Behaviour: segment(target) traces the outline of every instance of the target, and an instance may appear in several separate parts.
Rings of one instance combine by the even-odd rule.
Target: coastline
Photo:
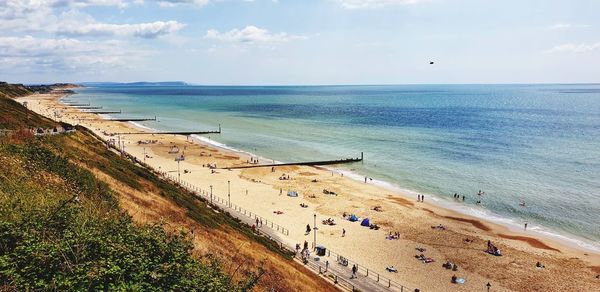
[[[399,185],[386,181],[376,179],[372,179],[370,183],[392,192],[396,195],[401,196],[403,199],[412,200],[420,194],[427,195],[429,204],[448,211],[456,212],[458,216],[467,216],[473,220],[480,220],[485,224],[494,224],[505,228],[509,232],[521,235],[534,235],[561,245],[565,248],[577,250],[583,252],[595,253],[600,255],[600,244],[593,245],[593,241],[571,234],[558,232],[544,226],[532,225],[528,226],[529,233],[522,232],[523,226],[513,218],[506,217],[495,213],[491,210],[485,208],[469,205],[461,204],[433,194],[424,193],[404,188]],[[243,155],[257,159],[262,162],[269,163],[281,163],[281,162],[243,150],[234,148],[209,138],[195,135],[191,135],[197,142],[217,148],[223,151],[229,151],[234,154]],[[351,170],[327,166],[324,169],[343,175],[360,183],[365,176]],[[151,132],[159,130],[142,125],[136,122],[128,122],[134,127],[141,131],[147,131]]]
[[[364,251],[350,244],[339,243],[339,226],[334,230],[319,231],[319,235],[334,250],[342,250],[353,258],[368,259],[361,261],[381,273],[387,260],[394,259],[411,268],[398,274],[399,281],[404,282],[411,276],[411,272],[428,271],[437,275],[446,276],[447,272],[439,267],[444,258],[452,258],[452,253],[432,244],[426,249],[432,249],[432,256],[436,258],[435,266],[424,265],[411,258],[415,245],[459,240],[465,237],[477,237],[477,241],[491,238],[495,242],[500,242],[503,249],[515,250],[541,257],[555,257],[561,261],[576,257],[584,260],[593,267],[600,265],[600,255],[596,252],[590,255],[579,249],[549,238],[532,237],[530,233],[519,232],[508,227],[449,209],[439,204],[431,203],[431,196],[427,196],[426,203],[416,203],[415,199],[402,191],[390,190],[381,185],[363,184],[349,175],[339,176],[344,170],[313,167],[282,167],[273,175],[278,175],[282,172],[288,173],[294,178],[287,185],[273,178],[268,169],[255,169],[239,171],[220,170],[224,176],[214,179],[215,185],[219,184],[220,194],[225,194],[223,184],[230,180],[258,191],[276,193],[283,187],[300,189],[313,178],[331,185],[341,196],[333,198],[320,194],[318,198],[306,198],[303,194],[314,193],[317,188],[306,188],[301,193],[303,199],[291,201],[287,198],[265,196],[258,200],[240,196],[244,188],[234,187],[238,202],[249,209],[266,215],[273,206],[263,206],[269,203],[291,214],[291,218],[281,218],[271,214],[276,221],[289,221],[296,216],[306,218],[306,211],[315,211],[320,218],[332,217],[341,225],[340,213],[347,208],[373,218],[376,223],[380,222],[383,230],[373,231],[345,222],[344,227],[360,236],[356,241],[356,245],[369,245],[374,234],[383,239],[387,231],[402,228],[402,256],[396,256],[394,248],[401,247],[388,244],[396,241],[377,240],[372,246],[379,255],[370,255],[377,258],[369,264],[368,258],[359,254]],[[190,150],[192,158],[183,165],[192,169],[194,179],[197,172],[208,170],[199,168],[203,161],[215,160],[219,163],[242,163],[253,154],[215,145],[204,139],[194,139],[201,148]],[[174,144],[192,147],[183,136],[158,135],[164,144],[151,146],[152,163],[170,170],[174,165],[164,146]],[[458,266],[465,266],[465,275],[469,280],[468,285],[458,286],[466,291],[494,278],[485,273],[477,273],[478,268],[470,269],[476,262],[465,261]],[[103,131],[112,131],[116,128],[139,130],[130,124],[95,119],[84,123],[87,128],[101,135]],[[34,95],[21,99],[35,101],[46,100],[45,104],[31,102],[33,109],[47,116],[57,107],[60,95],[47,99],[42,95]],[[137,138],[125,137],[128,152],[139,158],[143,157],[141,146],[134,146]],[[290,226],[295,239],[302,238],[303,225],[312,220],[307,219],[301,222],[287,222]],[[436,225],[432,222],[440,222],[455,234],[439,236],[435,231],[428,230],[429,224]],[[426,288],[421,284],[428,274],[407,280],[413,286]],[[430,289],[443,289],[448,282],[445,278],[431,284]],[[297,205],[301,200],[317,206],[308,210],[298,210]],[[502,281],[497,279],[499,287],[508,290],[520,290]],[[213,181],[214,176],[206,172],[196,177]],[[73,115],[95,116],[81,112],[77,114],[65,114],[65,118],[74,121]],[[382,204],[384,212],[370,210],[373,204]],[[398,226],[398,218],[407,219],[408,226]],[[421,238],[419,234],[427,231],[434,232]],[[459,262],[461,257],[470,255],[466,252],[453,261]],[[202,151],[210,153],[208,157],[201,155]],[[512,257],[506,251],[504,259]],[[259,180],[258,186],[250,179]],[[450,249],[457,249],[461,245],[457,244]],[[200,186],[207,188],[206,182]],[[328,178],[331,171],[333,178]]]

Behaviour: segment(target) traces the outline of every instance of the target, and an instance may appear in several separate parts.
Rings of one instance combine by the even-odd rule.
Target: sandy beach
[[[399,283],[426,291],[485,291],[488,281],[492,286],[491,291],[600,291],[600,255],[550,239],[509,229],[503,226],[461,214],[429,203],[427,196],[424,202],[418,202],[415,196],[392,191],[372,183],[355,180],[342,175],[340,171],[308,166],[267,167],[229,170],[222,168],[247,165],[253,158],[246,154],[219,148],[201,141],[178,135],[110,135],[114,133],[144,131],[129,123],[103,120],[94,114],[82,112],[58,103],[62,94],[34,94],[17,100],[28,102],[28,107],[36,112],[56,120],[85,126],[106,140],[114,139],[124,141],[125,151],[158,170],[177,176],[178,163],[174,159],[184,154],[186,159],[179,164],[181,180],[203,189],[212,189],[216,195],[226,198],[230,188],[231,202],[289,229],[289,235],[280,238],[291,245],[306,241],[312,246],[314,235],[305,233],[307,223],[312,229],[315,214],[318,228],[317,243]],[[380,227],[377,231],[360,225],[361,220],[354,222],[344,219],[343,214],[354,214],[360,218],[367,218]],[[489,241],[502,251],[502,256],[495,256],[484,252]],[[466,280],[464,284],[451,284],[452,275]],[[442,267],[447,261],[457,265],[456,271]],[[388,233],[400,233],[399,239],[387,239]],[[414,256],[421,255],[434,262],[425,263]],[[326,225],[321,222],[330,217],[336,225]],[[395,266],[397,273],[385,271],[388,266]],[[288,191],[297,191],[298,197],[287,196]],[[545,268],[535,267],[539,261]],[[209,168],[208,164],[216,165],[216,169]],[[325,194],[324,189],[335,194]],[[177,153],[171,153],[175,146]]]

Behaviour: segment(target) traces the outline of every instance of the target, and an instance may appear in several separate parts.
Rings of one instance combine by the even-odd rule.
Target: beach
[[[317,243],[399,283],[427,291],[483,291],[488,281],[493,286],[492,291],[553,291],[564,290],[591,291],[600,289],[600,279],[595,278],[600,271],[600,255],[565,243],[533,235],[452,211],[431,203],[427,195],[423,202],[418,202],[415,195],[390,190],[369,181],[365,182],[344,176],[344,172],[333,168],[302,166],[269,167],[228,170],[223,168],[231,166],[243,166],[255,158],[246,153],[220,148],[200,140],[178,135],[110,135],[113,133],[145,131],[129,123],[103,120],[96,115],[82,112],[59,103],[60,94],[36,94],[18,99],[27,102],[30,109],[54,119],[87,127],[105,140],[116,139],[123,141],[126,152],[156,169],[177,176],[178,164],[174,159],[185,153],[185,160],[179,163],[181,180],[204,190],[211,189],[220,197],[225,198],[230,193],[231,202],[282,226],[289,230],[289,235],[282,235],[281,240],[292,245],[306,241],[312,246],[315,233],[305,234],[307,223],[312,229],[316,213]],[[364,218],[379,226],[379,231],[359,225],[362,220],[351,222],[343,218],[344,213]],[[501,250],[503,256],[495,256],[485,253],[488,240]],[[449,281],[453,275],[466,279],[465,284],[453,284]],[[448,261],[458,265],[455,272],[441,267]],[[421,254],[434,262],[426,263],[414,257]],[[399,239],[385,239],[390,232],[400,234]],[[324,225],[321,221],[330,218],[335,221],[336,225]],[[388,266],[395,266],[397,273],[385,271]],[[298,197],[287,196],[288,191],[298,192]],[[542,263],[546,268],[536,268],[536,262]],[[272,163],[267,158],[259,163]],[[324,189],[335,194],[325,194]],[[209,169],[208,164],[217,166]]]

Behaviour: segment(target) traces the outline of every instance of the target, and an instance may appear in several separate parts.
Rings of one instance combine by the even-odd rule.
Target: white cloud
[[[337,0],[344,8],[353,9],[372,8],[376,8],[393,5],[405,5],[416,4],[424,0]]]
[[[122,0],[88,0],[84,1],[54,0],[27,1],[0,0],[0,4],[4,1],[8,4],[0,11],[0,30],[24,32],[30,33],[39,32],[53,33],[68,36],[129,36],[145,38],[153,38],[174,33],[182,29],[185,25],[176,21],[158,21],[146,23],[120,24],[100,23],[88,14],[80,12],[76,7],[95,6],[100,5],[121,6],[130,3]]]
[[[574,24],[562,23],[558,23],[548,27],[548,29],[553,30],[564,30],[578,28],[587,28],[590,26],[586,24]]]
[[[209,0],[159,0],[157,1],[160,7],[174,7],[180,5],[193,4],[191,5],[202,6],[209,4]]]
[[[242,29],[234,29],[227,32],[220,32],[216,30],[208,30],[205,36],[206,39],[210,39],[230,42],[254,44],[259,43],[267,44],[287,42],[287,41],[299,39],[306,39],[306,37],[302,36],[291,35],[284,32],[276,33],[272,33],[265,29],[250,25]]]
[[[545,51],[543,52],[546,53],[583,53],[592,51],[598,49],[600,49],[600,42],[595,42],[597,43],[589,44],[584,44],[586,43],[578,44],[568,43],[566,44],[558,45],[552,48]]]
[[[55,32],[58,34],[70,36],[132,36],[146,38],[152,38],[173,33],[183,28],[185,25],[176,21],[158,21],[150,23],[128,24],[117,24],[95,23],[91,23],[79,25],[60,25]]]
[[[4,70],[15,68],[21,70],[42,71],[46,72],[84,70],[99,70],[103,68],[126,67],[135,62],[137,59],[152,53],[147,51],[128,49],[124,43],[114,40],[106,41],[101,43],[88,41],[84,41],[68,38],[57,39],[43,38],[35,38],[31,36],[23,37],[0,37],[0,67]]]

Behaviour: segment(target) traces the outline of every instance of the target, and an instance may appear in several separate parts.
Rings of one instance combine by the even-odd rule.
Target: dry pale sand
[[[181,163],[181,179],[203,189],[213,188],[215,194],[227,198],[227,181],[231,181],[231,202],[288,228],[291,232],[284,239],[290,243],[313,242],[313,235],[304,235],[306,224],[313,225],[313,214],[317,213],[317,242],[387,277],[411,287],[418,287],[425,291],[484,291],[486,282],[492,284],[492,291],[514,290],[519,291],[600,291],[600,279],[596,278],[600,270],[600,255],[580,250],[562,243],[523,232],[516,232],[491,222],[487,222],[426,203],[416,202],[416,198],[408,197],[401,193],[396,193],[378,186],[350,179],[337,172],[315,167],[301,166],[277,167],[273,173],[270,168],[256,168],[240,170],[219,170],[215,173],[203,165],[215,163],[219,167],[247,164],[248,157],[244,154],[228,151],[173,135],[124,135],[125,150],[142,161],[144,150],[150,157],[145,162],[154,167],[177,176],[177,163],[173,160],[178,154],[168,154],[170,147],[176,145],[185,153],[186,160]],[[30,109],[54,119],[54,112],[60,112],[60,120],[85,126],[106,139],[114,138],[107,133],[142,131],[127,123],[100,120],[96,115],[78,112],[58,104],[59,94],[30,95],[19,100],[29,102]],[[363,227],[357,222],[350,222],[342,218],[342,212],[352,213],[362,218],[367,217],[382,228],[377,231]],[[484,253],[488,239],[502,249],[503,257],[497,257]],[[434,263],[425,264],[415,259],[416,247],[426,248],[423,254],[434,259]],[[458,271],[454,272],[441,267],[447,260],[458,264]],[[450,277],[454,275],[467,279],[464,285],[450,284]],[[385,240],[389,231],[401,233],[400,240]],[[321,225],[321,220],[332,217],[338,225],[332,226]],[[138,145],[138,140],[158,140],[156,144]],[[288,190],[296,191],[301,195],[296,198],[285,196]],[[392,265],[398,269],[398,273],[387,273],[385,267]],[[433,230],[431,226],[443,224],[447,230]],[[336,196],[322,194],[324,189],[336,192]],[[546,269],[539,269],[534,266],[539,261],[545,265]],[[283,174],[290,176],[290,180],[278,180]],[[300,208],[301,203],[309,204],[309,208]],[[342,229],[346,229],[346,237],[341,237]],[[372,210],[379,205],[382,211]],[[184,175],[184,168],[192,172]],[[280,216],[273,211],[283,211]]]

